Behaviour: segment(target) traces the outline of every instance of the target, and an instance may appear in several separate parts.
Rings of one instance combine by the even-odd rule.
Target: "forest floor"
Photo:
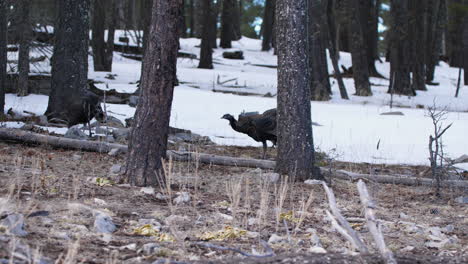
[[[266,170],[173,162],[166,163],[170,188],[160,189],[132,187],[122,181],[120,166],[125,163],[125,155],[113,156],[104,154],[56,149],[45,146],[32,147],[15,144],[0,143],[0,218],[5,218],[7,213],[22,214],[25,218],[25,237],[13,237],[0,227],[0,264],[8,260],[11,247],[29,248],[53,262],[60,263],[149,263],[163,259],[191,263],[196,262],[255,263],[261,260],[242,257],[233,251],[210,249],[197,243],[201,241],[237,249],[252,254],[264,254],[259,240],[265,240],[278,257],[262,259],[262,263],[335,263],[338,259],[344,263],[381,263],[377,257],[356,256],[350,245],[331,226],[325,212],[329,206],[322,186],[278,181]],[[443,189],[441,198],[436,197],[431,187],[370,183],[367,187],[377,204],[376,213],[382,224],[383,233],[388,247],[399,256],[415,255],[423,263],[466,263],[468,255],[468,206],[456,202],[456,198],[467,193],[459,189]],[[372,239],[366,226],[355,183],[333,179],[330,185],[336,195],[339,208],[374,254]],[[358,172],[368,172],[373,169],[390,173],[408,173],[416,176],[428,169],[423,166],[412,166],[357,164],[336,162],[335,166]],[[212,145],[195,150],[225,155],[258,158],[261,148]],[[110,216],[117,227],[113,235],[104,235],[95,230],[95,219],[100,213]],[[318,239],[328,254],[312,257],[305,255],[323,251],[315,247]],[[275,152],[270,150],[270,158]]]

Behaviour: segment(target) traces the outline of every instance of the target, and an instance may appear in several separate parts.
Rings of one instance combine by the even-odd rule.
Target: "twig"
[[[272,249],[265,240],[260,240],[260,244],[265,248],[266,254],[262,255],[257,255],[248,253],[240,250],[240,249],[228,247],[219,246],[214,244],[208,243],[199,242],[195,243],[195,245],[212,249],[223,250],[232,251],[240,254],[247,257],[260,258],[266,258],[270,257],[275,256],[275,254]]]
[[[381,231],[381,227],[378,221],[376,220],[374,211],[373,210],[376,206],[374,202],[371,199],[366,186],[362,180],[358,180],[357,186],[360,196],[361,204],[363,205],[367,222],[367,226],[372,235],[374,241],[382,256],[387,264],[395,264],[397,263],[394,257],[392,252],[387,248],[385,244],[384,237]]]
[[[330,208],[335,218],[336,218],[347,235],[345,235],[341,232],[353,245],[357,249],[362,253],[368,253],[368,249],[359,237],[355,230],[353,230],[348,221],[343,217],[338,208],[336,203],[336,199],[332,191],[325,182],[322,182],[322,185],[327,195],[329,203]],[[332,222],[333,225],[333,219]],[[329,216],[330,217],[331,213]]]
[[[286,219],[283,219],[283,223],[284,223],[288,239],[288,243],[291,243],[291,237],[287,223]]]

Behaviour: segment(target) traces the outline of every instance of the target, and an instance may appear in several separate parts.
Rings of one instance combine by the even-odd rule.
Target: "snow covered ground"
[[[458,98],[454,98],[458,69],[448,67],[444,62],[436,70],[436,81],[440,86],[428,86],[428,91],[418,91],[417,97],[395,96],[393,104],[401,107],[389,109],[390,96],[386,92],[388,88],[388,80],[371,78],[373,97],[359,97],[351,95],[355,92],[352,79],[345,79],[345,85],[352,100],[347,101],[340,98],[336,81],[331,77],[333,97],[329,102],[312,102],[312,120],[322,125],[313,127],[315,144],[318,149],[325,152],[336,152],[339,160],[357,162],[381,163],[428,164],[428,138],[433,130],[431,121],[426,115],[426,110],[418,108],[431,106],[435,103],[440,108],[446,107],[450,111],[444,124],[454,123],[444,137],[445,151],[449,157],[455,158],[468,152],[468,87],[462,87]],[[178,58],[178,77],[181,85],[175,88],[171,125],[177,127],[191,130],[196,133],[209,136],[216,144],[261,146],[246,135],[233,131],[226,120],[219,119],[223,114],[228,113],[235,115],[243,111],[263,111],[276,106],[276,92],[276,69],[267,66],[277,66],[277,59],[271,52],[260,52],[261,44],[259,40],[244,38],[234,43],[233,50],[243,49],[245,60],[229,60],[222,58],[223,50],[217,49],[214,53],[214,70],[197,69],[198,59]],[[104,82],[98,86],[104,90],[107,84],[109,88],[132,93],[136,88],[135,82],[139,79],[141,63],[133,60],[126,59],[116,52],[114,58],[113,73],[117,75],[114,81],[106,78],[107,73],[93,71],[90,57],[90,78]],[[40,95],[31,95],[21,99],[9,93],[6,97],[6,109],[12,108],[19,113],[25,110],[42,115],[46,109],[48,97]],[[107,109],[113,116],[122,119],[133,116],[135,109],[126,105],[107,104]],[[182,51],[199,55],[199,39],[182,39],[181,44]],[[377,67],[381,74],[388,77],[389,63],[377,63]],[[350,55],[342,52],[340,63],[348,67],[351,63]],[[31,69],[43,72],[49,69],[48,60]],[[379,114],[390,111],[402,111],[404,116],[385,116]],[[256,96],[242,96],[218,91],[254,94]],[[217,84],[230,79],[236,79],[223,85]],[[63,129],[53,130],[58,133],[64,133]],[[10,123],[6,126],[19,126],[19,124]],[[9,58],[13,60],[16,54],[12,53]],[[331,63],[329,71],[332,72]]]

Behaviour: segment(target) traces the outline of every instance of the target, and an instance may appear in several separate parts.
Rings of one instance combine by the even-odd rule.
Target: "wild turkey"
[[[229,120],[231,126],[235,131],[246,134],[256,141],[263,143],[263,154],[262,158],[265,159],[266,152],[267,148],[267,141],[271,141],[275,146],[277,141],[276,126],[276,108],[265,111],[262,115],[257,112],[245,113],[240,114],[237,121],[231,114],[226,114],[221,118]]]

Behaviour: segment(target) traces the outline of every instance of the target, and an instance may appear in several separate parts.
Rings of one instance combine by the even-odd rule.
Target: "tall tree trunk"
[[[181,34],[180,37],[183,38],[187,38],[187,33],[186,18],[185,1],[187,0],[183,0],[182,8],[181,12],[180,21],[180,30]]]
[[[427,90],[425,84],[425,53],[424,55],[425,47],[425,25],[424,23],[426,4],[424,1],[409,1],[409,15],[410,19],[409,23],[410,29],[411,51],[412,90]]]
[[[372,94],[370,86],[369,77],[369,73],[367,56],[366,51],[366,45],[362,30],[361,22],[359,18],[361,17],[360,12],[364,11],[366,10],[359,10],[359,0],[346,0],[348,5],[347,6],[349,22],[349,42],[351,50],[352,60],[353,74],[356,92],[356,96],[371,96]]]
[[[204,21],[202,31],[202,36],[200,54],[200,62],[198,68],[213,69],[212,56],[212,47],[211,38],[212,28],[211,24],[213,20],[211,16],[212,16],[211,0],[203,0],[203,9],[205,13],[204,17]]]
[[[114,45],[114,41],[116,17],[115,0],[93,0],[92,19],[92,37],[91,44],[93,52],[93,57],[94,71],[104,71],[108,72],[112,71],[112,65]],[[105,40],[105,32],[106,26],[107,24],[108,34],[107,43]]]
[[[7,4],[8,0],[0,0],[0,116],[4,116],[5,96],[5,89],[7,74],[6,75],[7,69],[7,33],[8,29],[7,18]]]
[[[29,55],[30,51],[31,37],[32,29],[30,19],[30,12],[31,0],[18,0],[19,8],[20,21],[19,34],[19,39],[20,43],[19,48],[18,73],[19,71],[17,92],[18,96],[24,96],[28,95],[28,83],[30,67],[29,62]]]
[[[80,101],[84,91],[87,87],[88,75],[88,50],[89,28],[89,16],[90,0],[61,0],[56,3],[58,3],[58,17],[55,26],[55,40],[54,51],[52,59],[52,69],[51,92],[46,113],[49,119],[56,118],[63,120],[68,120],[69,116],[67,112],[69,106]]]
[[[143,65],[143,73],[141,81],[141,94],[135,114],[135,124],[130,137],[126,174],[128,182],[133,185],[142,186],[165,186],[165,178],[162,161],[166,154],[170,115],[173,96],[173,91],[176,80],[176,69],[179,32],[179,19],[182,0],[154,0],[150,30]]]
[[[411,67],[410,66],[410,48],[409,23],[408,2],[413,0],[391,0],[391,14],[392,20],[390,38],[389,42],[390,48],[390,61],[391,69],[390,74],[391,80],[389,88],[389,93],[393,93],[411,96],[415,95],[415,91],[412,88],[410,76]]]
[[[276,171],[298,181],[303,181],[311,177],[321,179],[320,173],[314,165],[314,152],[311,119],[309,76],[308,65],[308,44],[304,40],[308,38],[307,29],[308,25],[307,16],[307,0],[278,0],[276,9],[278,42],[278,94],[277,98],[278,108],[277,124],[278,140],[278,150]]]
[[[235,0],[223,0],[222,12],[221,19],[221,34],[220,47],[223,48],[231,48],[232,46],[231,41],[232,43],[233,37],[233,15],[232,8],[234,4],[233,1]]]
[[[196,0],[188,0],[189,4],[188,12],[189,20],[189,37],[192,38],[194,37],[194,31],[195,33],[194,26],[195,28],[194,5],[194,1]]]
[[[221,1],[217,1],[216,3],[212,4],[212,16],[211,14],[212,21],[210,25],[211,25],[210,38],[211,47],[213,48],[217,48],[217,44],[218,22],[219,12],[221,8]]]
[[[363,34],[364,41],[366,45],[365,48],[367,61],[368,65],[369,75],[375,77],[383,77],[378,72],[375,66],[375,60],[378,59],[378,28],[379,6],[379,1],[375,0],[359,0],[360,4],[360,14],[361,18],[360,21]]]
[[[331,89],[329,79],[328,68],[325,44],[327,40],[327,31],[323,22],[324,22],[323,16],[326,16],[326,6],[322,5],[324,1],[318,0],[309,0],[308,12],[309,22],[308,28],[309,62],[310,80],[311,100],[320,101],[326,101],[330,99],[330,95]]]
[[[265,4],[263,20],[262,27],[262,51],[268,51],[271,49],[271,45],[273,32],[273,24],[275,13],[275,1],[277,0],[266,0]]]
[[[464,23],[463,41],[464,47],[464,84],[468,86],[468,16],[465,16]]]
[[[446,0],[429,0],[428,6],[430,7],[427,16],[428,21],[426,22],[428,27],[426,44],[427,44],[425,59],[426,59],[426,83],[430,84],[433,82],[435,74],[435,68],[439,61],[441,52],[442,42],[442,36],[445,31],[446,26],[447,22],[447,6]]]
[[[153,4],[155,0],[142,0],[141,4],[142,11],[141,9],[142,14],[142,18],[143,32],[143,56],[145,55],[147,40],[148,42],[148,38],[152,16],[152,10]]]
[[[237,40],[241,39],[242,35],[241,34],[241,15],[240,4],[239,0],[233,0],[232,12],[233,16],[232,15],[233,29],[233,40]]]

